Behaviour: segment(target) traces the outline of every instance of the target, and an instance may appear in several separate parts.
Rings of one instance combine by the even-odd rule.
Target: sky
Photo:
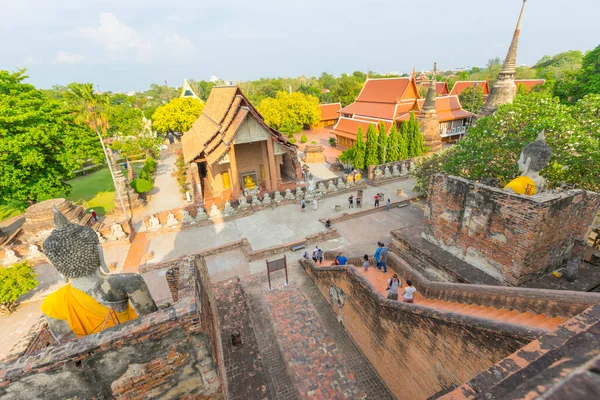
[[[184,78],[207,81],[213,75],[226,80],[239,81],[278,76],[319,76],[323,70],[337,75],[355,70],[385,72],[395,71],[430,70],[435,60],[441,70],[483,65],[494,56],[504,57],[513,34],[522,0],[397,0],[393,1],[337,0],[78,0],[0,0],[0,71],[27,68],[31,84],[44,88],[76,82],[92,82],[102,91],[145,90],[153,83],[181,86]],[[519,44],[518,64],[533,64],[542,56],[572,49],[589,50],[600,44],[597,23],[600,7],[600,0],[580,0],[568,2],[555,0],[527,0]]]

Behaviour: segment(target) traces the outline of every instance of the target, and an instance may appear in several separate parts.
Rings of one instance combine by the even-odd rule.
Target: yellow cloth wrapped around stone
[[[48,295],[41,305],[41,309],[44,314],[55,319],[67,321],[71,329],[78,338],[89,334],[96,333],[113,326],[137,318],[137,315],[129,303],[127,310],[123,312],[117,312],[99,303],[93,298],[84,292],[72,287],[70,283]]]
[[[504,189],[510,188],[512,190],[516,193],[524,195],[532,195],[536,194],[537,190],[535,182],[531,178],[527,176],[521,176],[514,179],[505,186]]]

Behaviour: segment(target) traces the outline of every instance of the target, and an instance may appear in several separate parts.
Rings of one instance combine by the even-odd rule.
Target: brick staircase
[[[421,301],[417,301],[419,305],[429,307],[438,310],[450,311],[466,315],[515,324],[546,330],[550,330],[566,321],[568,319],[558,316],[554,317],[543,314],[538,314],[527,311],[523,312],[502,308],[488,307],[479,305],[430,299],[426,299]]]
[[[459,314],[477,317],[512,324],[520,325],[532,328],[548,331],[565,322],[569,318],[566,318],[527,311],[522,312],[514,309],[494,307],[467,303],[428,298],[418,291],[415,295],[415,304],[437,310],[442,311],[449,311]],[[388,280],[393,277],[394,271],[388,268],[388,272],[385,274],[372,267],[365,273],[362,268],[355,267],[375,286],[380,293],[387,295],[386,289]],[[324,260],[322,266],[329,266],[333,264],[333,260]],[[404,288],[406,285],[406,280],[398,274]],[[399,293],[401,298],[402,289],[400,289]]]

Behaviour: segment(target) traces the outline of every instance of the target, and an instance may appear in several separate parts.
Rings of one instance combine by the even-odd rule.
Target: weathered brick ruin
[[[431,180],[430,193],[425,209],[423,237],[459,258],[506,284],[519,285],[542,273],[550,272],[564,265],[571,256],[576,240],[584,242],[600,206],[600,196],[595,193],[577,190],[554,194],[546,193],[534,196],[522,196],[453,176],[436,175]]]
[[[164,264],[165,268],[179,270],[178,291],[179,300],[156,312],[86,337],[52,346],[36,354],[32,354],[0,365],[0,398],[6,399],[63,398],[99,399],[108,398],[127,399],[148,398],[179,399],[216,399],[225,398],[227,393],[218,317],[214,295],[204,260],[200,257],[189,256]]]

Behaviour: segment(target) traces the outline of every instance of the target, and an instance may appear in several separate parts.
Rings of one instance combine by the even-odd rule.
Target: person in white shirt
[[[414,303],[414,295],[416,291],[416,288],[412,286],[412,284],[411,280],[407,280],[406,282],[407,286],[404,290],[403,297],[404,302],[410,303]]]

